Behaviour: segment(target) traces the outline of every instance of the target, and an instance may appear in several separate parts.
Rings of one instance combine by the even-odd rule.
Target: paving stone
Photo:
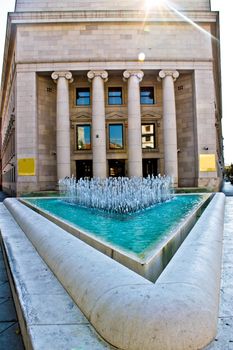
[[[7,280],[5,283],[0,284],[0,298],[12,297],[11,296],[11,292],[10,288],[9,283]]]
[[[31,336],[36,346],[33,350],[39,350],[43,349],[50,350],[63,350],[67,349],[72,350],[96,350],[113,349],[108,345],[104,345],[103,341],[99,340],[99,343],[96,339],[96,335],[90,328],[85,325],[48,325],[44,326],[43,325],[39,326],[30,326]],[[53,341],[50,340],[53,339]]]
[[[36,295],[24,295],[24,301],[25,305],[24,310],[26,310],[27,315],[26,316],[29,324],[39,325],[42,324],[46,325],[51,324],[57,325],[66,324],[88,324],[88,321],[76,305],[72,300],[66,292],[62,295],[50,295],[46,294]],[[53,306],[56,305],[56,308]]]
[[[0,333],[4,332],[5,331],[10,327],[16,323],[15,321],[11,322],[0,322]]]
[[[8,279],[7,274],[5,269],[3,270],[2,268],[0,271],[0,284],[5,283]]]
[[[4,262],[2,251],[2,247],[0,245],[0,350],[24,350],[24,346],[18,322],[17,323],[17,318],[10,288]],[[0,203],[3,198],[1,191],[0,193]]]
[[[24,347],[22,339],[20,332],[18,323],[16,322],[12,324],[2,332],[0,334],[0,346],[1,350],[24,350]],[[0,324],[1,326],[1,322]]]
[[[1,304],[0,302],[0,321],[16,321],[17,319],[14,306],[13,301],[11,298],[7,298],[9,299],[5,299]]]

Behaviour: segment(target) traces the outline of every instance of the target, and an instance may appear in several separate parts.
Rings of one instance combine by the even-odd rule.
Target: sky
[[[233,23],[232,17],[233,7],[233,0],[211,0],[212,11],[220,11],[220,25],[221,47],[221,62],[222,84],[223,119],[222,119],[224,143],[224,156],[226,165],[233,163],[233,110],[232,106],[233,94],[233,90],[232,86],[233,82],[233,70],[232,66],[233,62],[233,47],[232,43]],[[12,12],[14,9],[15,0],[0,0],[0,72],[1,70],[4,46],[7,12]]]

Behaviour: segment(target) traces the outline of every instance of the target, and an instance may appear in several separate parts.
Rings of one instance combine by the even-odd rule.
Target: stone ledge
[[[225,195],[217,193],[183,244],[155,284],[148,281],[78,240],[47,220],[24,206],[15,199],[5,199],[5,204],[28,237],[51,269],[101,336],[110,343],[121,349],[136,350],[175,350],[200,349],[207,345],[215,336],[217,327],[221,264],[224,207]]]

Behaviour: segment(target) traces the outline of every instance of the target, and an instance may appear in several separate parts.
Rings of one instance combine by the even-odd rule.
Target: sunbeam
[[[178,10],[176,8],[170,1],[166,0],[145,0],[145,4],[146,16],[144,22],[145,23],[149,13],[151,10],[161,8],[165,8],[169,9],[188,23],[190,24],[204,34],[208,36],[212,39],[218,41],[218,39],[209,32],[192,20],[187,16]]]

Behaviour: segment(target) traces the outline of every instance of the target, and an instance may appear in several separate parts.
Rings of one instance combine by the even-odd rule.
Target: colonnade
[[[108,78],[108,71],[96,70],[92,70],[87,73],[88,80],[92,82],[92,141],[93,163],[93,176],[103,178],[107,177],[106,158],[105,108],[104,85]],[[173,177],[173,182],[176,187],[178,178],[177,147],[176,112],[175,99],[174,82],[179,76],[179,72],[172,70],[161,70],[157,79],[162,81],[163,93],[163,119],[164,153],[164,173]],[[140,82],[142,81],[144,74],[142,70],[126,70],[123,74],[123,79],[128,83],[128,176],[142,176],[142,158],[141,135],[141,120],[140,97]],[[54,72],[51,77],[57,84],[57,109],[56,128],[57,150],[57,175],[58,179],[71,175],[70,152],[70,128],[69,105],[69,84],[73,81],[71,72]]]

